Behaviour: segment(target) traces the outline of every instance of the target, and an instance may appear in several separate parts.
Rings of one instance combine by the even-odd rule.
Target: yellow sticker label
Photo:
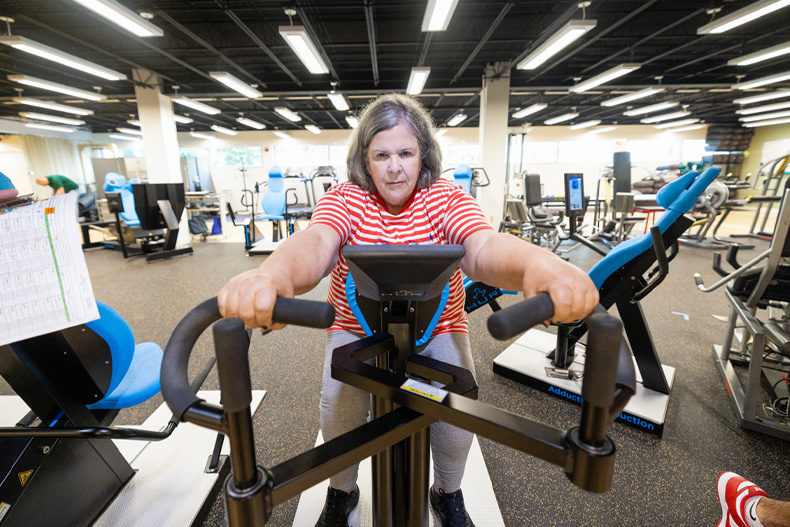
[[[446,397],[448,392],[446,391],[428,384],[411,379],[407,379],[401,386],[402,389],[409,391],[418,395],[441,403]]]
[[[53,207],[48,207],[46,208],[45,209],[45,214],[54,214],[55,212],[55,208]]]
[[[20,479],[21,486],[26,486],[24,485],[28,482],[34,471],[32,470],[28,470],[23,472],[18,473],[19,481]]]

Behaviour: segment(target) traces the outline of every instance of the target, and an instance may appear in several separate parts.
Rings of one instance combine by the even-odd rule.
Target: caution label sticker
[[[442,402],[447,396],[448,392],[439,388],[433,386],[413,379],[407,379],[401,386],[402,389],[412,392],[419,396],[439,402]]]
[[[8,512],[10,510],[11,506],[10,504],[4,502],[0,502],[0,521],[2,521],[5,516]]]
[[[32,470],[28,470],[23,472],[18,473],[18,477],[21,485],[22,486],[24,487],[32,475],[34,471]]]

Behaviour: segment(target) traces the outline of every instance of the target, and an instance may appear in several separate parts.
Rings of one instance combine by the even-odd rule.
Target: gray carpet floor
[[[712,345],[723,341],[725,325],[713,315],[727,315],[728,307],[722,290],[706,295],[694,288],[693,273],[700,272],[709,284],[716,280],[710,251],[682,247],[665,281],[642,302],[661,361],[677,368],[664,434],[660,439],[621,424],[614,424],[610,433],[618,449],[612,490],[602,495],[591,494],[576,488],[559,468],[483,438],[479,440],[506,526],[714,526],[721,516],[714,485],[721,471],[734,470],[762,486],[772,497],[790,500],[790,480],[787,476],[790,451],[786,442],[738,427],[731,402],[712,358]],[[241,244],[193,242],[194,254],[149,264],[140,258],[124,260],[118,252],[93,248],[85,253],[96,298],[114,307],[130,324],[138,342],[153,341],[164,347],[175,325],[191,307],[217,294],[224,283],[238,273],[257,266],[265,257],[247,257]],[[262,337],[255,333],[251,346],[252,388],[268,390],[254,421],[258,461],[265,466],[275,465],[313,446],[319,428],[318,405],[323,345],[322,331],[291,327]],[[488,308],[470,314],[470,326],[481,401],[563,428],[573,425],[578,419],[580,408],[492,373],[492,361],[509,343],[492,340],[485,329]],[[142,422],[162,401],[160,394],[142,405],[122,412],[116,422],[132,424]],[[276,527],[292,525],[297,497],[277,507],[268,524]],[[213,351],[208,333],[199,340],[189,369],[195,373]],[[599,257],[583,247],[569,253],[572,262],[587,270]],[[212,507],[204,526],[224,525],[224,509],[221,495]],[[326,291],[324,283],[304,297],[322,301]],[[204,389],[219,388],[215,370],[206,381]],[[764,245],[743,254],[742,261],[752,258]],[[505,306],[516,301],[510,296],[501,302]],[[0,381],[0,394],[10,389]]]

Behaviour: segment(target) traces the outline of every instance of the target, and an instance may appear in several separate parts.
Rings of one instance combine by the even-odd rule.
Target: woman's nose
[[[388,172],[396,174],[400,172],[401,168],[400,158],[397,156],[390,156],[388,162]]]

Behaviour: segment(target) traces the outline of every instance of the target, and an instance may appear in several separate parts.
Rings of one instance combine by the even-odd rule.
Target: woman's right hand
[[[290,298],[294,296],[293,286],[278,278],[263,268],[258,268],[240,274],[231,279],[222,289],[218,295],[218,304],[220,312],[223,317],[239,317],[248,328],[280,329],[284,328],[285,324],[276,324],[272,322],[272,313],[277,296]]]

